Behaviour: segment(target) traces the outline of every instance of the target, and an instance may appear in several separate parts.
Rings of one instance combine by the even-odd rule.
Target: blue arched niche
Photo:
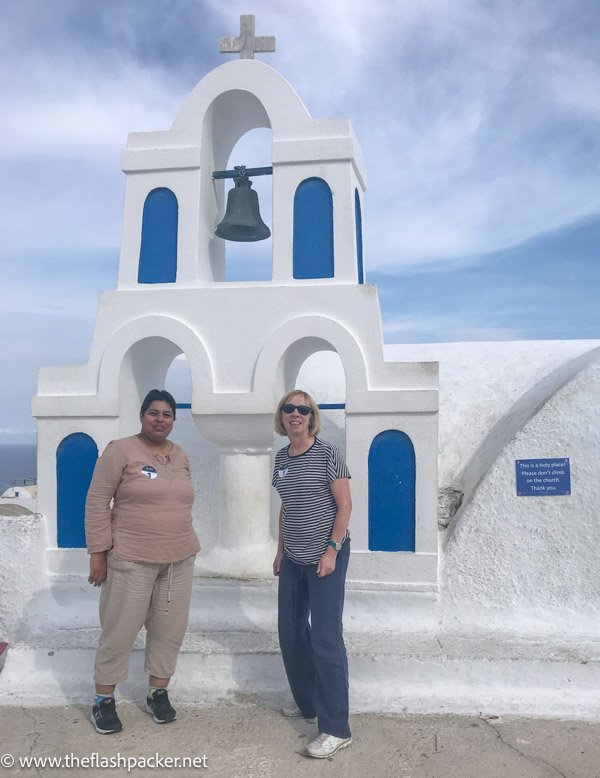
[[[357,255],[358,277],[358,283],[363,285],[364,281],[363,254],[362,222],[360,197],[357,189],[355,189],[355,215],[356,237]]]
[[[294,223],[293,230],[293,278],[298,279],[334,278],[333,203],[331,189],[325,181],[319,178],[310,178],[301,182],[295,191],[293,214]]]
[[[415,551],[415,494],[416,472],[414,447],[408,435],[398,430],[386,430],[375,437],[370,447],[368,461],[368,508],[369,550],[378,551]]]
[[[93,439],[85,433],[74,433],[63,439],[57,448],[56,461],[57,491],[57,546],[63,548],[85,548],[85,528],[84,524],[86,496],[98,456],[98,449]]]
[[[146,198],[143,209],[141,242],[138,275],[138,283],[168,283],[176,281],[177,265],[178,201],[174,193],[166,188],[158,188],[151,191]]]

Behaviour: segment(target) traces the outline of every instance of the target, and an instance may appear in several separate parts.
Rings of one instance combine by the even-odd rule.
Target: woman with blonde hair
[[[298,715],[310,720],[317,717],[319,734],[307,747],[308,755],[317,758],[327,758],[352,742],[348,721],[348,665],[342,623],[345,580],[350,551],[348,527],[352,504],[349,485],[350,473],[339,450],[317,436],[320,430],[319,409],[308,393],[294,389],[280,400],[275,416],[275,431],[288,437],[290,443],[276,454],[272,483],[281,497],[278,549],[273,565],[274,575],[279,576],[278,601],[278,623],[280,647],[295,706],[282,712],[286,715]]]

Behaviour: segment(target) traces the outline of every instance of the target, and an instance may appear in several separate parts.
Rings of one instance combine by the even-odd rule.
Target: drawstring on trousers
[[[172,580],[173,567],[173,563],[169,564],[168,578],[167,601],[167,605],[165,613],[168,613],[170,600]]]

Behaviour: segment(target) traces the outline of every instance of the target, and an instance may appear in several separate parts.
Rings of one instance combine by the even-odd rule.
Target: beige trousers
[[[127,679],[129,666],[129,655],[141,627],[146,626],[145,669],[148,674],[161,678],[169,678],[174,674],[177,658],[187,628],[195,554],[179,562],[168,564],[156,564],[115,559],[109,551],[106,581],[102,585],[99,606],[101,633],[98,644],[94,672],[94,682],[103,685],[117,684]]]

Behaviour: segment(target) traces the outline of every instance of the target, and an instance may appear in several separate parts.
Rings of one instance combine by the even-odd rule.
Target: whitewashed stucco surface
[[[571,361],[600,347],[599,340],[549,340],[545,341],[517,341],[417,344],[392,344],[384,346],[384,359],[399,361],[409,360],[439,361],[440,406],[439,421],[439,487],[449,486],[459,481],[467,463],[495,426],[526,393],[541,383],[538,399],[544,401],[545,378]]]
[[[443,610],[466,622],[491,625],[490,619],[512,630],[531,628],[538,619],[546,620],[548,630],[571,627],[576,633],[600,635],[597,607],[600,600],[600,540],[598,466],[600,459],[600,361],[595,361],[549,399],[542,409],[519,430],[481,482],[455,525],[450,528],[442,565]],[[515,496],[515,459],[570,457],[572,495],[523,497]]]

